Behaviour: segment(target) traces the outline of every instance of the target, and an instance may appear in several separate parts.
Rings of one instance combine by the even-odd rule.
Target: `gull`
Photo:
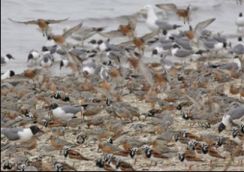
[[[54,104],[50,107],[52,108],[52,112],[53,116],[57,118],[65,121],[69,121],[73,118],[77,118],[76,117],[75,115],[79,112],[83,112],[84,109],[83,106],[77,105],[79,106],[73,106],[69,105],[59,106],[56,104]]]
[[[41,60],[41,64],[40,65],[45,68],[50,67],[52,64],[54,60],[54,58],[52,54],[48,51],[46,52],[44,52],[44,53]]]
[[[238,56],[239,55],[243,55],[244,53],[244,45],[242,41],[242,37],[239,37],[238,40],[238,44],[233,47],[233,48],[228,52],[233,53]]]
[[[1,128],[1,134],[5,135],[9,140],[14,141],[18,140],[22,141],[26,141],[32,138],[32,136],[38,133],[39,132],[44,132],[41,129],[34,125],[32,126],[31,126],[27,128]]]
[[[237,125],[232,121],[240,119],[244,116],[244,105],[242,105],[244,104],[240,105],[236,107],[235,108],[232,104],[232,106],[228,112],[224,114],[224,115],[221,122],[218,127],[218,131],[221,132],[225,129],[228,128],[229,128],[233,125]]]
[[[91,75],[95,73],[96,65],[95,60],[90,58],[88,59],[84,61],[83,60],[82,67],[82,71],[85,76]]]
[[[244,33],[244,19],[243,14],[244,13],[240,12],[235,22],[235,23],[237,27],[237,31],[241,33]]]
[[[177,37],[179,38],[175,37],[172,36],[172,37],[169,38],[172,39],[174,41],[183,48],[188,50],[192,50],[192,48],[191,41],[186,37]]]
[[[189,23],[190,17],[190,5],[186,7],[188,8],[185,9],[179,8],[173,3],[165,3],[163,4],[156,4],[155,6],[161,9],[166,10],[170,10],[174,11],[177,15],[178,17],[182,17],[184,21],[184,25],[186,21]]]
[[[3,80],[11,77],[15,75],[15,72],[13,70],[9,70],[7,71],[1,75],[1,80]]]
[[[67,18],[59,20],[47,19],[41,19],[26,21],[16,21],[10,18],[8,19],[11,21],[17,23],[28,24],[26,25],[30,24],[34,24],[38,25],[38,26],[40,30],[43,34],[44,37],[46,35],[47,37],[49,30],[50,32],[49,24],[54,24],[63,22],[69,19]]]
[[[237,57],[239,56],[235,56],[231,62],[218,64],[210,64],[209,67],[214,68],[229,70],[240,70],[242,69],[241,64],[241,62],[239,58]]]
[[[171,50],[171,53],[173,56],[183,58],[188,57],[194,54],[201,54],[201,51],[200,50],[196,52],[192,51],[194,50],[183,49],[179,46],[180,45],[174,44]]]
[[[227,47],[227,43],[225,42],[219,42],[215,39],[208,38],[206,39],[201,39],[202,42],[204,47],[207,49],[205,50],[215,50],[216,52],[222,49]]]
[[[8,63],[11,59],[16,59],[10,54],[6,54],[6,56],[2,57],[1,55],[1,65],[4,64]]]
[[[152,55],[156,55],[159,54],[161,58],[162,57],[163,57],[168,54],[173,46],[173,41],[169,39],[165,39],[161,38],[159,40],[159,45],[155,47],[154,48],[152,51]]]
[[[153,6],[149,5],[147,5],[144,7],[147,11],[147,15],[146,24],[148,25],[149,29],[153,30],[151,31],[162,30],[168,30],[166,31],[176,29],[182,26],[174,24],[173,25],[168,23],[167,22],[158,20],[158,17],[157,17],[153,8]]]
[[[36,64],[39,59],[40,59],[41,55],[37,50],[32,49],[31,51],[30,49],[30,51],[27,58],[27,62],[30,62]]]

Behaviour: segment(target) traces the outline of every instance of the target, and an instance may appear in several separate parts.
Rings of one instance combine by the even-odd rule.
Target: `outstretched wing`
[[[164,3],[162,4],[155,4],[155,6],[163,10],[170,11],[176,11],[177,10],[177,6],[173,3]]]
[[[204,21],[200,22],[195,26],[194,31],[197,35],[200,35],[203,30],[204,29],[214,21],[215,21],[215,18],[211,18],[209,19],[208,19]]]
[[[141,37],[144,41],[147,41],[152,38],[156,35],[158,35],[159,31],[153,31],[155,32],[148,33]]]
[[[69,29],[63,33],[64,38],[66,38],[72,34],[73,33],[79,30],[81,27],[83,23],[81,23]]]
[[[51,19],[45,20],[50,24],[60,23],[65,21],[69,19],[70,18],[64,18],[66,19],[54,20]]]
[[[28,24],[37,24],[39,23],[35,20],[25,21],[16,21],[10,18],[8,18],[9,20],[15,23]]]

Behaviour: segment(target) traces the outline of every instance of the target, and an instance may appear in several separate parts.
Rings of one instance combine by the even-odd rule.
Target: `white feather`
[[[30,128],[27,128],[23,129],[24,130],[18,132],[18,136],[19,135],[21,141],[26,141],[32,138],[33,134]]]

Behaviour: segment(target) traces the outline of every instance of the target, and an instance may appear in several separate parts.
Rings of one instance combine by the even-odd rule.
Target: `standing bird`
[[[13,70],[9,70],[7,71],[3,74],[1,76],[1,80],[3,80],[11,77],[15,75],[15,72]]]
[[[83,106],[77,106],[65,105],[60,107],[59,108],[57,104],[54,104],[52,107],[51,105],[52,111],[53,116],[57,118],[62,120],[67,121],[71,120],[72,118],[76,118],[76,116],[75,116],[78,112],[82,112],[83,110]]]
[[[51,66],[54,60],[54,58],[52,54],[51,55],[49,51],[46,52],[45,51],[41,60],[41,66],[45,68],[47,68]]]
[[[27,60],[27,62],[31,62],[32,64],[36,64],[38,60],[39,60],[41,56],[39,52],[36,50],[31,50],[28,55]]]
[[[244,13],[240,12],[237,18],[235,24],[236,22],[237,27],[237,31],[240,33],[244,33],[244,19],[243,14]]]
[[[190,20],[190,5],[185,9],[177,8],[177,6],[173,3],[167,3],[165,4],[156,4],[156,8],[157,7],[164,10],[170,10],[174,11],[177,15],[178,17],[183,18],[184,22],[185,25],[186,21],[188,24]]]
[[[234,54],[235,55],[240,56],[244,54],[244,44],[242,40],[242,37],[238,37],[238,44],[233,47],[229,52]]]
[[[39,128],[38,127],[33,125],[28,128],[1,128],[1,134],[5,135],[8,139],[14,141],[18,140],[22,141],[26,141],[32,138],[32,136],[38,133],[38,132],[42,132],[43,134],[43,131]]]
[[[47,35],[48,40],[52,40],[51,39],[55,41],[55,43],[59,45],[63,45],[65,42],[66,38],[70,36],[75,32],[76,32],[81,28],[82,24],[82,23],[79,24],[71,28],[66,31],[61,35],[55,35],[51,33]]]
[[[16,59],[10,54],[6,54],[6,56],[2,57],[1,55],[1,65],[4,64],[8,63],[11,59]]]
[[[49,31],[50,31],[49,23],[50,24],[54,24],[63,22],[69,19],[67,18],[59,20],[45,19],[40,19],[27,21],[21,22],[23,21],[16,21],[10,18],[9,19],[9,20],[16,23],[29,24],[34,24],[38,25],[38,26],[40,30],[43,34],[43,36],[47,36]]]
[[[244,105],[241,105],[237,107],[233,107],[225,114],[224,115],[221,122],[218,127],[218,131],[221,132],[226,128],[230,128],[232,125],[233,123],[235,126],[235,122],[234,124],[233,120],[241,119],[244,115]]]

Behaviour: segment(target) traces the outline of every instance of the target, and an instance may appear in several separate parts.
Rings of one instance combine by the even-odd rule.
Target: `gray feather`
[[[244,105],[242,105],[240,106],[230,110],[228,113],[230,116],[230,120],[240,119],[240,118],[244,116]]]
[[[18,134],[19,131],[23,131],[23,128],[1,128],[1,134],[3,134],[10,140],[18,140],[20,138]]]
[[[81,111],[81,106],[75,106],[65,105],[61,108],[66,112],[64,113],[70,113],[75,114]]]

